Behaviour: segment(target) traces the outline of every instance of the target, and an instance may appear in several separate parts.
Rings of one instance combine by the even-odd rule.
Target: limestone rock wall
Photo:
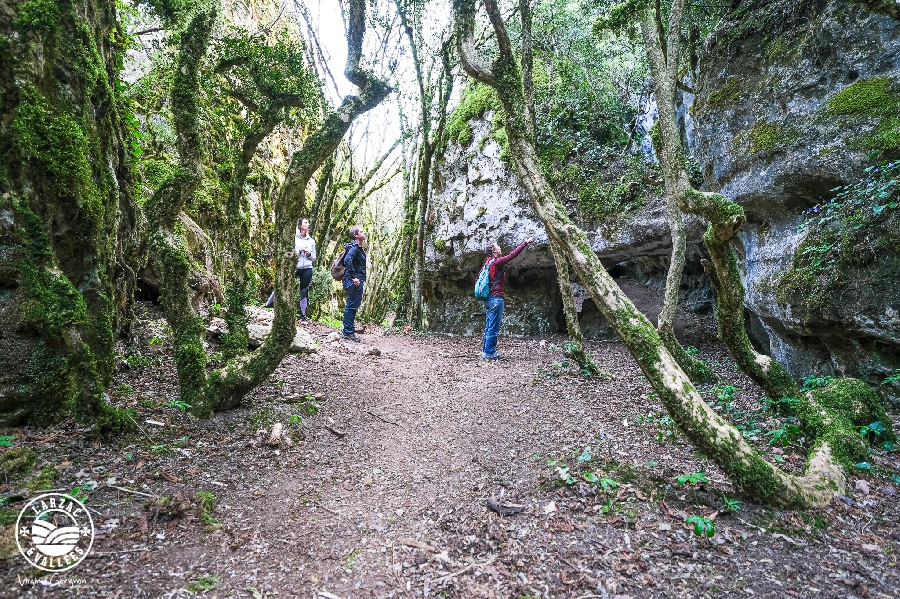
[[[795,377],[811,374],[860,376],[875,384],[900,365],[900,271],[889,249],[865,266],[852,267],[821,310],[807,310],[802,298],[783,293],[783,282],[807,233],[798,231],[804,210],[823,201],[836,186],[860,179],[875,155],[896,156],[900,133],[882,134],[891,117],[871,114],[871,109],[834,109],[834,97],[857,97],[875,82],[883,82],[892,93],[900,92],[900,22],[850,3],[832,1],[817,8],[785,15],[779,30],[764,30],[739,39],[728,39],[728,33],[742,26],[732,22],[713,38],[703,58],[693,114],[697,130],[697,151],[708,185],[744,206],[749,220],[740,235],[739,251],[744,259],[747,308],[758,318],[773,356],[783,362]],[[785,8],[773,2],[756,2],[744,19],[766,20]]]
[[[431,204],[426,251],[426,275],[424,291],[429,329],[440,332],[465,335],[479,335],[483,328],[483,307],[473,296],[474,281],[485,259],[484,247],[490,242],[497,241],[506,253],[530,236],[537,241],[507,267],[507,298],[503,329],[505,334],[530,335],[562,331],[565,327],[555,267],[543,226],[534,214],[529,201],[508,164],[500,159],[501,148],[490,134],[491,112],[471,121],[473,140],[468,146],[452,143],[442,158]],[[671,243],[662,198],[651,198],[639,213],[626,218],[613,228],[597,223],[578,222],[587,232],[593,248],[609,266],[640,257],[661,257],[669,255]],[[600,316],[596,314],[597,324],[584,327],[588,335],[607,336],[608,332]],[[694,242],[698,242],[703,229],[698,221],[689,220],[689,233]],[[577,217],[574,198],[561,196],[573,217]],[[688,281],[685,292],[698,281]],[[587,310],[591,312],[592,302],[587,299]]]

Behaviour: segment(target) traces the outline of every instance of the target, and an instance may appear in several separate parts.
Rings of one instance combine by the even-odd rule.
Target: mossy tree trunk
[[[306,138],[301,149],[293,155],[282,187],[275,201],[275,262],[276,276],[275,309],[272,330],[260,348],[251,354],[236,357],[208,375],[206,369],[208,358],[202,346],[203,320],[191,310],[188,300],[187,275],[189,268],[182,241],[175,230],[175,220],[186,199],[200,183],[200,146],[198,130],[199,67],[207,50],[217,10],[204,8],[197,11],[181,34],[177,69],[172,86],[172,108],[180,161],[178,174],[160,188],[147,209],[152,228],[151,249],[160,276],[161,298],[171,327],[182,400],[190,404],[194,413],[203,416],[238,405],[247,394],[273,372],[289,350],[296,331],[295,310],[296,302],[294,234],[295,224],[306,204],[306,190],[309,180],[336,148],[356,117],[380,103],[391,89],[361,66],[361,51],[365,27],[365,0],[351,0],[348,4],[348,56],[345,75],[358,89],[358,95],[346,95],[340,107],[328,113],[320,127]]]
[[[558,282],[569,341],[565,345],[565,354],[577,363],[581,371],[586,374],[599,374],[600,370],[583,349],[584,338],[580,326],[569,274],[569,263],[557,241],[551,237],[548,240],[558,275]],[[526,128],[531,145],[536,145],[536,117],[534,103],[533,78],[532,13],[530,0],[518,0],[521,29],[521,45],[522,85],[525,110]]]
[[[228,331],[222,340],[223,353],[226,360],[245,354],[248,348],[249,336],[247,329],[248,318],[245,307],[254,294],[248,280],[247,266],[250,255],[250,236],[249,209],[245,198],[244,187],[251,168],[251,163],[262,141],[279,125],[286,120],[288,108],[304,108],[305,100],[298,95],[278,93],[263,86],[257,86],[265,103],[259,103],[249,100],[241,93],[234,93],[233,97],[241,103],[253,121],[236,154],[226,205],[228,251],[231,261],[228,273],[230,280],[227,290],[227,309],[225,315]],[[216,73],[223,73],[243,62],[251,62],[248,57],[231,57],[217,66]]]
[[[141,218],[134,195],[131,114],[118,89],[118,68],[125,49],[114,42],[123,38],[116,19],[115,3],[104,0],[86,0],[46,5],[35,2],[12,0],[0,14],[0,306],[0,425],[51,424],[73,411],[80,419],[107,427],[132,426],[125,414],[109,407],[104,394],[114,368],[114,332],[127,327],[135,282],[142,255]]]
[[[583,373],[594,375],[599,374],[600,370],[584,350],[583,346],[584,340],[583,333],[580,327],[569,274],[569,264],[563,250],[555,239],[550,238],[549,243],[556,267],[558,276],[558,283],[562,299],[563,311],[567,329],[568,341],[564,347],[565,355],[576,362]]]
[[[219,7],[206,5],[198,8],[180,34],[178,54],[170,98],[179,160],[177,172],[164,183],[147,203],[146,208],[150,231],[149,246],[151,259],[159,279],[160,299],[165,311],[167,321],[173,332],[172,341],[174,348],[181,400],[196,408],[202,403],[205,389],[207,356],[201,343],[206,331],[202,318],[194,312],[190,302],[189,278],[191,266],[183,238],[177,231],[178,217],[188,199],[202,183],[201,144],[198,121],[199,109],[199,71],[208,50],[210,38]]]
[[[852,458],[852,453],[832,435],[821,434],[814,439],[805,476],[790,476],[764,460],[737,430],[708,406],[666,347],[653,325],[639,312],[606,271],[591,248],[585,233],[573,224],[544,177],[524,119],[507,119],[506,128],[514,168],[549,236],[557,241],[601,312],[617,333],[636,360],[668,412],[689,440],[702,452],[717,463],[736,484],[753,497],[768,503],[798,506],[819,506],[830,502],[834,490],[844,490],[846,477],[839,463]],[[483,0],[496,37],[498,52],[490,64],[479,56],[474,41],[475,0],[454,0],[454,16],[459,48],[465,70],[474,78],[495,88],[508,114],[526,114],[522,81],[518,64],[514,58],[505,24],[495,0]],[[820,412],[822,432],[839,431],[841,440],[846,439],[846,428],[835,422],[834,412]]]
[[[400,267],[398,278],[399,289],[397,295],[397,303],[393,327],[403,327],[409,323],[410,309],[412,298],[412,268],[416,226],[416,218],[417,196],[411,192],[409,182],[412,170],[404,165],[404,198],[402,227],[400,234],[398,258]],[[404,163],[408,159],[404,155]]]

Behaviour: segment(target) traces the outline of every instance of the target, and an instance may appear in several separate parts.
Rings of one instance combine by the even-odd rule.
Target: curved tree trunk
[[[229,272],[231,280],[226,292],[227,308],[224,318],[229,330],[222,340],[223,354],[226,360],[245,354],[248,348],[249,338],[247,326],[249,320],[245,307],[253,295],[248,283],[247,266],[250,254],[249,239],[249,219],[244,200],[244,186],[250,171],[250,164],[260,144],[283,119],[283,109],[272,107],[259,117],[244,139],[234,169],[229,187],[226,209],[228,249],[231,261]]]
[[[811,393],[799,402],[806,420],[818,419],[817,426],[809,427],[811,450],[806,472],[803,476],[791,476],[765,461],[737,430],[708,406],[687,376],[666,348],[655,328],[635,307],[606,271],[591,248],[586,234],[573,224],[544,177],[527,125],[520,120],[508,119],[506,127],[514,168],[549,236],[557,241],[601,312],[615,330],[639,365],[670,415],[691,442],[722,468],[731,479],[747,493],[764,502],[797,506],[821,506],[831,501],[833,492],[845,490],[846,479],[842,464],[855,453],[846,443],[853,431],[841,414],[828,408]],[[526,114],[522,81],[496,0],[483,0],[496,35],[498,54],[490,65],[480,58],[474,44],[475,0],[454,0],[454,15],[459,48],[465,70],[473,77],[495,88],[508,114]],[[742,215],[726,204],[704,196],[697,204],[713,222],[710,230],[731,227],[735,232],[743,221]],[[677,52],[677,44],[669,44],[669,52]],[[680,24],[680,14],[674,14],[672,21]]]
[[[327,115],[321,127],[307,137],[302,148],[293,155],[281,190],[275,201],[275,252],[276,274],[275,312],[271,332],[259,349],[252,354],[235,358],[207,376],[206,369],[208,359],[202,346],[203,321],[191,308],[188,298],[187,275],[190,268],[180,239],[175,232],[174,221],[187,198],[201,182],[200,147],[198,128],[198,70],[207,49],[217,10],[202,11],[195,15],[181,36],[178,63],[172,89],[172,108],[180,158],[179,173],[161,187],[148,206],[148,216],[152,226],[151,249],[160,276],[161,298],[171,327],[182,400],[190,404],[194,413],[201,417],[238,405],[245,395],[273,372],[288,351],[296,332],[294,266],[297,260],[293,245],[295,223],[306,204],[306,187],[313,174],[336,148],[356,117],[377,105],[391,91],[387,85],[371,75],[360,66],[362,41],[365,29],[365,0],[350,0],[349,7],[347,78],[359,88],[359,94],[347,96],[339,108]]]
[[[555,239],[548,239],[558,275],[558,284],[560,291],[569,341],[565,346],[565,352],[568,357],[576,362],[583,373],[594,375],[599,374],[600,370],[585,352],[583,348],[584,337],[579,322],[569,275],[569,265],[564,252]]]
[[[201,145],[198,123],[199,103],[199,69],[206,54],[217,11],[217,7],[198,11],[181,33],[177,66],[173,80],[171,102],[179,159],[178,172],[162,185],[147,203],[146,208],[150,229],[149,250],[160,284],[160,298],[172,331],[181,400],[192,406],[200,405],[206,380],[207,357],[201,340],[205,332],[203,321],[193,310],[190,301],[189,277],[191,265],[181,237],[176,231],[178,216],[188,199],[202,182]]]
[[[686,245],[683,216],[678,199],[684,190],[678,185],[680,179],[665,175],[664,180],[666,187],[666,212],[671,235],[672,249],[666,281],[663,306],[657,321],[657,329],[667,348],[679,364],[695,382],[710,382],[716,378],[712,370],[702,362],[694,358],[686,352],[676,337],[674,331],[674,321],[677,313],[680,287],[685,263]],[[655,48],[660,48],[659,36],[662,29],[658,1],[652,7],[645,10],[640,24],[648,60],[652,63],[662,57],[665,61],[666,53],[661,51],[657,56]],[[666,86],[656,89],[657,103],[674,103],[674,81],[670,88]],[[664,156],[666,149],[660,143],[657,149],[661,163],[667,174],[671,174],[670,156]],[[678,150],[681,151],[680,136]],[[681,160],[684,160],[683,154],[679,154]],[[666,96],[660,97],[660,92]]]
[[[800,389],[782,366],[768,357],[754,351],[744,328],[743,303],[744,291],[737,268],[737,261],[729,244],[745,220],[743,209],[722,196],[695,191],[690,184],[680,139],[674,107],[680,45],[681,16],[685,0],[675,0],[668,35],[664,34],[658,10],[652,6],[643,12],[641,26],[647,56],[654,78],[654,88],[659,108],[659,119],[661,150],[659,158],[666,184],[669,217],[670,223],[681,221],[680,213],[676,218],[673,213],[682,211],[699,215],[710,223],[713,246],[706,242],[716,267],[712,280],[717,292],[719,331],[741,370],[746,373],[774,399],[799,397]],[[673,232],[673,247],[675,240],[675,228]],[[670,286],[667,280],[667,294]]]

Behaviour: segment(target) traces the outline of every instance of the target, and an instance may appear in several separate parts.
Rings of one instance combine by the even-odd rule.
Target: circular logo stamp
[[[73,568],[85,558],[90,550],[94,539],[94,525],[89,512],[81,502],[67,495],[56,493],[47,493],[32,499],[20,512],[16,526],[16,541],[20,552],[31,565],[43,570],[53,572],[62,572]]]

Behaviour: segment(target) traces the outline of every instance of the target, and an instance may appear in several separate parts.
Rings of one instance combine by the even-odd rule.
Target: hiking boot
[[[347,340],[349,340],[355,342],[361,342],[361,338],[359,337],[354,333],[349,334],[349,335],[342,332],[340,334],[340,338]]]

